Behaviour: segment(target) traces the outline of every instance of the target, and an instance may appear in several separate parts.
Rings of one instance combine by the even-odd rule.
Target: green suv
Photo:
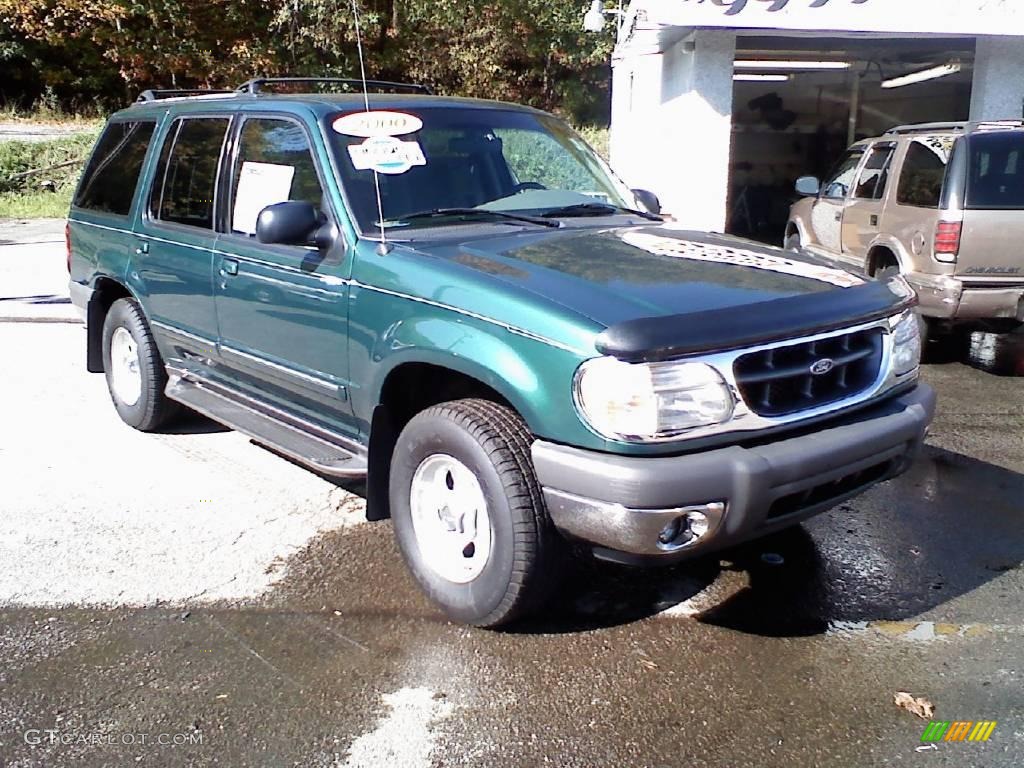
[[[629,565],[671,563],[790,526],[905,470],[934,415],[934,393],[918,380],[920,348],[912,291],[901,276],[875,282],[799,256],[721,235],[680,231],[661,221],[653,194],[628,189],[568,126],[549,114],[515,105],[428,95],[417,88],[374,82],[372,94],[286,93],[277,81],[260,79],[229,93],[150,92],[110,118],[85,169],[68,218],[71,297],[87,318],[87,369],[105,373],[114,406],[126,424],[157,431],[183,407],[205,414],[327,477],[366,480],[368,518],[391,518],[403,556],[424,591],[455,620],[485,626],[504,624],[537,608],[559,583],[558,572],[575,549]]]

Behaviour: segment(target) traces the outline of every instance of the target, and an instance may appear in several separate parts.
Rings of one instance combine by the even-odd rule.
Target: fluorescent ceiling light
[[[882,88],[889,89],[896,88],[956,74],[962,70],[962,63],[955,61],[949,63],[906,75],[886,80],[882,82]]]
[[[785,82],[791,79],[790,75],[784,74],[758,74],[752,73],[746,74],[738,73],[733,75],[733,80],[739,82]]]
[[[849,62],[837,61],[814,61],[792,60],[736,60],[735,69],[756,70],[833,70],[848,69],[852,66]]]

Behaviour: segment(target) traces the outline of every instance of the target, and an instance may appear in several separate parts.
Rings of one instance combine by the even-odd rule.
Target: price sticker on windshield
[[[419,131],[423,125],[422,120],[414,115],[391,111],[378,110],[354,113],[341,116],[333,121],[332,127],[335,132],[348,136],[365,138],[401,136]]]
[[[403,174],[413,167],[426,165],[426,159],[418,142],[414,141],[405,141],[389,136],[369,138],[360,144],[349,145],[348,151],[355,170],[372,170],[378,173],[390,175]]]

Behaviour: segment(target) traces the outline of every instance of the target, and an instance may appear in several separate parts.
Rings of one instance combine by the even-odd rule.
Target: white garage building
[[[896,125],[917,122],[1024,117],[1024,0],[634,0],[621,15],[613,63],[611,163],[631,186],[653,190],[681,224],[698,229],[733,232],[769,240],[780,239],[794,179],[803,174],[823,175],[852,138],[875,135]]]

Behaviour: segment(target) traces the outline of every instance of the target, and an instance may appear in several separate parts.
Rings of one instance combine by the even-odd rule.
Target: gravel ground
[[[24,121],[0,121],[0,142],[14,140],[18,141],[41,142],[85,132],[90,129],[81,127],[77,124],[43,124]]]

